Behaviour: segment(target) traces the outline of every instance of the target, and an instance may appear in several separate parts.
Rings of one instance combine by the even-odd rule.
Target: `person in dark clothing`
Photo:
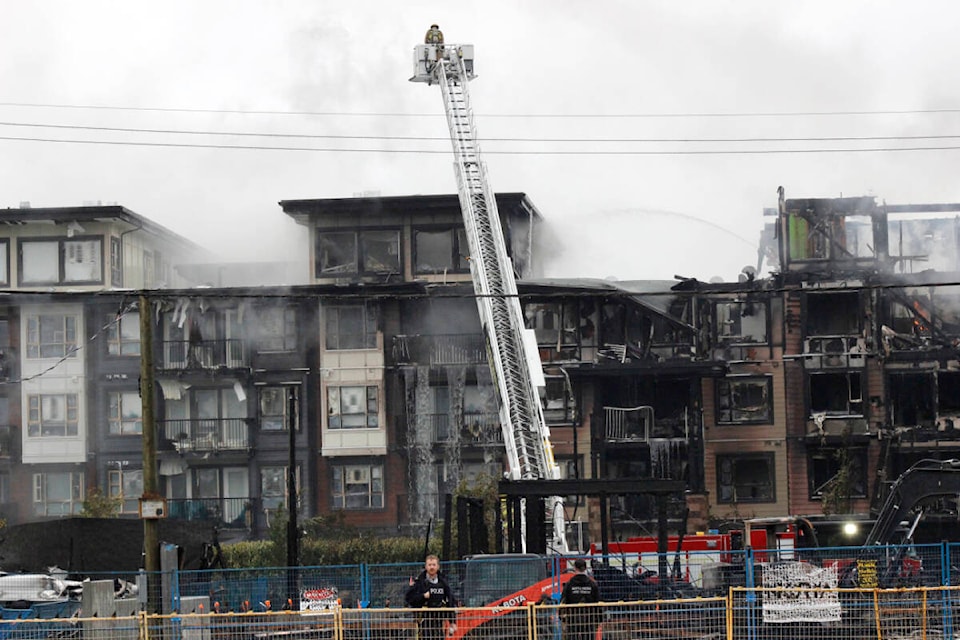
[[[597,630],[601,620],[601,607],[583,605],[599,602],[599,590],[595,581],[586,574],[586,562],[582,559],[576,559],[574,565],[576,574],[564,586],[561,597],[561,605],[573,605],[560,607],[560,615],[563,626],[563,634],[564,640],[595,640]]]
[[[405,597],[407,605],[413,608],[434,609],[436,611],[421,611],[418,616],[419,640],[443,640],[445,622],[447,633],[452,634],[456,631],[455,612],[451,609],[456,606],[455,596],[449,584],[439,570],[440,564],[437,555],[427,555],[425,562],[425,568],[416,579],[411,578]],[[437,609],[449,609],[442,611]]]

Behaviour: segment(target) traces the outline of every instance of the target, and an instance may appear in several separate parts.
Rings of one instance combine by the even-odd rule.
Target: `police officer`
[[[594,640],[601,617],[601,611],[599,607],[588,605],[599,601],[599,590],[595,581],[586,574],[586,562],[582,559],[576,559],[574,563],[575,574],[564,587],[561,597],[561,605],[574,605],[560,607],[560,616],[563,623],[564,640]]]
[[[447,622],[447,632],[452,635],[456,631],[455,612],[451,610],[441,611],[429,611],[433,609],[448,609],[456,606],[456,601],[452,590],[445,578],[439,571],[440,562],[436,555],[428,555],[425,560],[425,568],[416,579],[411,578],[405,597],[407,605],[413,608],[427,609],[418,615],[419,640],[442,640],[444,636],[444,623]]]

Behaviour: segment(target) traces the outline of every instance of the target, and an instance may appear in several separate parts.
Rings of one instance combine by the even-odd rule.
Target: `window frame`
[[[324,307],[324,350],[329,351],[364,350],[377,349],[379,332],[379,308],[371,304],[332,304]],[[344,311],[357,309],[361,311],[362,319],[360,323],[362,333],[342,331],[343,323],[342,315]],[[360,336],[360,346],[341,346],[343,342],[341,336]],[[332,324],[336,325],[335,329],[331,330]],[[331,319],[335,316],[336,320]]]
[[[79,343],[79,316],[75,314],[40,313],[28,316],[26,320],[26,358],[32,360],[71,358],[76,356]],[[61,326],[53,329],[54,334],[61,333],[63,337],[61,342],[43,342],[44,329],[43,324],[44,319],[59,319]],[[54,346],[59,347],[59,352],[52,355],[44,355],[44,345],[48,347]],[[68,338],[71,331],[73,335],[72,341]],[[72,323],[72,327],[68,326]]]
[[[402,229],[395,227],[372,227],[359,229],[327,228],[319,228],[315,229],[314,244],[315,251],[314,272],[315,278],[319,279],[336,278],[347,276],[380,276],[403,273],[403,248]],[[326,251],[326,247],[323,242],[324,236],[330,237],[335,235],[352,236],[353,257],[350,262],[344,262],[349,268],[338,271],[323,270],[321,263]],[[368,262],[373,253],[367,244],[372,238],[372,234],[387,233],[393,234],[396,241],[396,265],[387,265],[383,268],[368,268]],[[332,246],[341,246],[343,242],[333,242]]]
[[[823,500],[822,489],[835,477],[836,473],[816,487],[815,470],[814,466],[817,459],[822,459],[828,454],[835,457],[839,450],[844,449],[850,454],[854,455],[859,464],[859,479],[863,488],[861,492],[853,493],[848,497],[852,500],[865,499],[868,495],[868,484],[869,480],[867,471],[868,459],[868,451],[866,446],[843,447],[839,446],[823,446],[815,448],[808,449],[806,458],[807,466],[807,479],[808,499],[812,501],[819,501]],[[821,489],[820,493],[816,493],[816,489]]]
[[[290,420],[288,413],[289,402],[291,393],[296,395],[296,391],[300,388],[298,384],[266,384],[261,386],[257,386],[257,417],[259,428],[261,432],[275,433],[284,433],[289,431],[288,427]],[[282,392],[282,414],[268,414],[264,412],[263,395],[264,391],[274,391],[277,390]],[[265,427],[265,420],[268,416],[272,418],[280,417],[282,425],[278,428],[270,427]],[[300,432],[299,410],[294,417],[295,421],[294,428],[296,432]]]
[[[866,417],[865,389],[866,373],[861,370],[829,370],[813,372],[809,372],[806,379],[807,399],[811,420],[815,414],[824,414],[827,418]],[[814,390],[813,381],[823,379],[845,377],[847,389],[847,411],[814,408]],[[853,379],[855,375],[859,380],[859,385],[853,385]],[[858,391],[858,399],[851,395],[854,390]],[[853,405],[860,405],[858,412]]]
[[[330,477],[330,501],[332,509],[340,509],[346,511],[371,511],[384,509],[386,494],[385,488],[384,465],[375,463],[358,463],[331,464]],[[363,506],[349,504],[348,500],[351,496],[347,488],[346,476],[351,473],[365,468],[368,479],[367,483],[369,487],[366,492],[367,504]],[[379,481],[379,492],[374,488],[377,481]],[[360,497],[362,493],[353,493],[353,497]]]
[[[329,430],[346,431],[364,429],[380,429],[380,388],[376,385],[359,385],[332,385],[327,387],[326,400],[326,428]],[[345,415],[342,410],[342,389],[364,389],[365,410],[361,412],[352,412]],[[358,416],[363,415],[363,425],[343,425],[343,415]],[[333,396],[334,392],[338,395],[336,402],[337,410],[334,414],[334,403]],[[371,411],[371,395],[373,395],[372,400],[375,404],[375,410]],[[337,417],[336,426],[333,418]]]
[[[143,493],[143,469],[124,469],[109,469],[107,481],[108,491],[108,497],[113,498],[121,498],[120,503],[120,513],[129,514],[134,514],[139,513],[139,505],[140,499]],[[125,489],[129,477],[135,487],[137,483],[135,479],[139,475],[139,493],[135,493],[133,497],[127,496]]]
[[[34,515],[44,517],[54,516],[75,515],[80,513],[85,499],[84,484],[84,473],[76,471],[64,471],[62,472],[42,472],[33,474],[32,502]],[[48,498],[49,490],[49,480],[54,476],[66,476],[70,485],[70,500],[53,502],[52,504]],[[50,513],[50,504],[67,505],[68,511],[59,510],[55,513]],[[40,509],[42,505],[42,513]]]
[[[733,345],[764,345],[769,344],[770,324],[767,300],[717,300],[714,305],[714,314],[713,321],[718,342]],[[763,317],[763,336],[745,335],[742,329],[743,325],[743,308],[748,305],[755,306],[755,312],[745,317],[755,317],[759,311]],[[742,328],[738,334],[730,331],[737,323]],[[739,310],[734,319],[729,309],[735,307]]]
[[[0,280],[0,288],[9,288],[11,285],[10,271],[11,273],[11,264],[10,247],[11,243],[9,238],[0,238],[0,247],[3,247],[5,254],[4,258],[0,261],[0,265],[4,270],[5,277]]]
[[[470,252],[465,226],[455,225],[419,225],[412,228],[411,232],[412,252],[412,269],[413,275],[470,274],[470,268],[468,258]],[[431,269],[421,269],[418,254],[418,236],[420,232],[431,233],[447,232],[452,234],[451,243],[450,267],[446,269],[435,267]]]
[[[71,285],[75,286],[96,285],[104,284],[105,265],[104,260],[104,237],[100,235],[80,235],[71,237],[26,237],[18,239],[18,286],[28,286]],[[66,259],[68,243],[93,242],[98,243],[99,261],[99,276],[93,280],[67,279],[66,272],[67,263]],[[57,249],[57,278],[53,280],[24,280],[24,246],[31,244],[44,244],[55,244]]]
[[[286,508],[289,502],[288,483],[288,465],[277,465],[272,464],[261,466],[259,470],[260,484],[260,497],[262,508],[266,511],[278,511]],[[267,493],[265,483],[266,479],[264,473],[268,470],[272,472],[280,469],[280,477],[282,489],[282,493],[274,492]],[[299,504],[302,493],[301,480],[301,466],[297,464],[295,470],[295,487],[297,503]],[[279,504],[267,504],[272,503],[278,499],[280,500]]]
[[[256,348],[258,353],[289,353],[297,350],[299,345],[298,317],[297,308],[291,304],[282,306],[265,308],[257,310],[258,315],[273,313],[280,313],[279,324],[280,330],[276,332],[269,332],[264,329],[273,326],[278,326],[278,323],[258,323],[259,334],[257,335]],[[265,346],[268,342],[277,343],[278,347],[273,344]]]
[[[79,436],[79,394],[73,393],[58,393],[54,394],[27,394],[27,437],[33,439],[60,438],[74,438]],[[43,409],[44,399],[59,398],[63,403],[63,411],[64,417],[62,421],[48,420],[46,426],[43,416]],[[62,426],[63,433],[43,433],[47,429],[55,429],[59,430]]]
[[[774,419],[773,377],[769,375],[748,375],[744,376],[731,376],[717,379],[714,387],[715,397],[715,421],[718,426],[754,425],[774,424]],[[767,415],[752,419],[733,419],[734,411],[744,411],[733,406],[726,408],[721,406],[721,398],[725,396],[722,392],[722,386],[727,384],[731,387],[730,392],[726,395],[732,399],[734,395],[733,385],[738,383],[750,384],[755,383],[763,383],[766,388],[765,392],[766,398]],[[726,410],[730,413],[730,418],[726,419],[720,418]]]
[[[139,316],[134,313],[127,313],[121,316],[109,316],[106,320],[106,329],[107,355],[111,357],[139,357],[141,353],[141,341]],[[136,338],[124,337],[124,326],[130,331],[130,327],[135,327]],[[135,345],[135,351],[129,350]]]
[[[142,401],[136,390],[117,390],[108,392],[108,409],[107,413],[108,423],[108,435],[120,437],[125,436],[142,436],[143,423],[142,412]],[[140,410],[139,416],[131,420],[132,416],[125,416],[123,396],[133,396],[137,398],[137,405]],[[127,423],[132,423],[137,426],[131,431],[124,428]],[[114,408],[119,409],[119,413],[115,413]],[[113,403],[115,398],[117,402]]]
[[[775,456],[774,452],[752,452],[748,453],[716,453],[716,478],[717,504],[764,503],[773,503],[777,502]],[[769,485],[769,496],[754,497],[742,497],[737,494],[736,464],[756,464],[757,461],[764,461],[767,465]],[[731,470],[732,478],[730,483],[723,483],[723,464],[727,459],[734,465]],[[733,489],[731,498],[724,498],[723,488],[730,485]]]

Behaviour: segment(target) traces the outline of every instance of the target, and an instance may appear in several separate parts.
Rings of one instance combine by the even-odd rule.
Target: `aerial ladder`
[[[559,468],[554,461],[548,428],[545,422],[538,388],[545,385],[534,332],[525,328],[511,259],[508,255],[494,193],[490,187],[477,140],[467,84],[474,77],[472,45],[425,44],[416,46],[414,52],[415,75],[409,80],[440,86],[453,149],[460,204],[470,251],[469,263],[480,318],[487,341],[488,358],[498,398],[499,415],[506,451],[509,478],[513,480],[559,480]],[[559,496],[546,499],[546,520],[552,523],[552,539],[547,551],[567,553],[563,502]],[[526,552],[525,531],[521,543]]]

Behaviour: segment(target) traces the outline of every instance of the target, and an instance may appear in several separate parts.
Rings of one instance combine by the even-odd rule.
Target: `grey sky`
[[[419,149],[450,152],[438,88],[410,83],[412,51],[431,22],[438,21],[448,41],[475,44],[479,78],[470,85],[479,133],[484,138],[692,139],[715,138],[960,135],[960,113],[828,116],[621,118],[613,115],[960,109],[955,65],[960,49],[955,33],[960,8],[949,2],[620,1],[591,3],[556,0],[460,2],[182,1],[47,1],[5,4],[0,36],[0,123],[2,137],[334,148]],[[960,202],[959,151],[734,155],[546,155],[546,151],[797,149],[960,145],[959,139],[817,142],[628,143],[482,142],[494,190],[527,192],[548,222],[547,275],[666,279],[675,274],[733,279],[742,266],[756,262],[755,247],[763,207],[775,205],[778,184],[792,197],[876,194],[890,202]],[[275,205],[280,199],[342,197],[369,190],[388,195],[455,192],[450,154],[279,151],[49,143],[0,139],[0,206],[67,206],[89,201],[118,202],[234,259],[277,259],[305,255],[306,237]],[[408,141],[265,138],[29,128],[10,123],[288,134],[427,137],[441,140]],[[211,110],[224,112],[141,111],[15,107],[13,103]],[[231,113],[225,111],[300,111],[378,115],[294,115]],[[496,151],[532,151],[530,155],[498,155]]]

